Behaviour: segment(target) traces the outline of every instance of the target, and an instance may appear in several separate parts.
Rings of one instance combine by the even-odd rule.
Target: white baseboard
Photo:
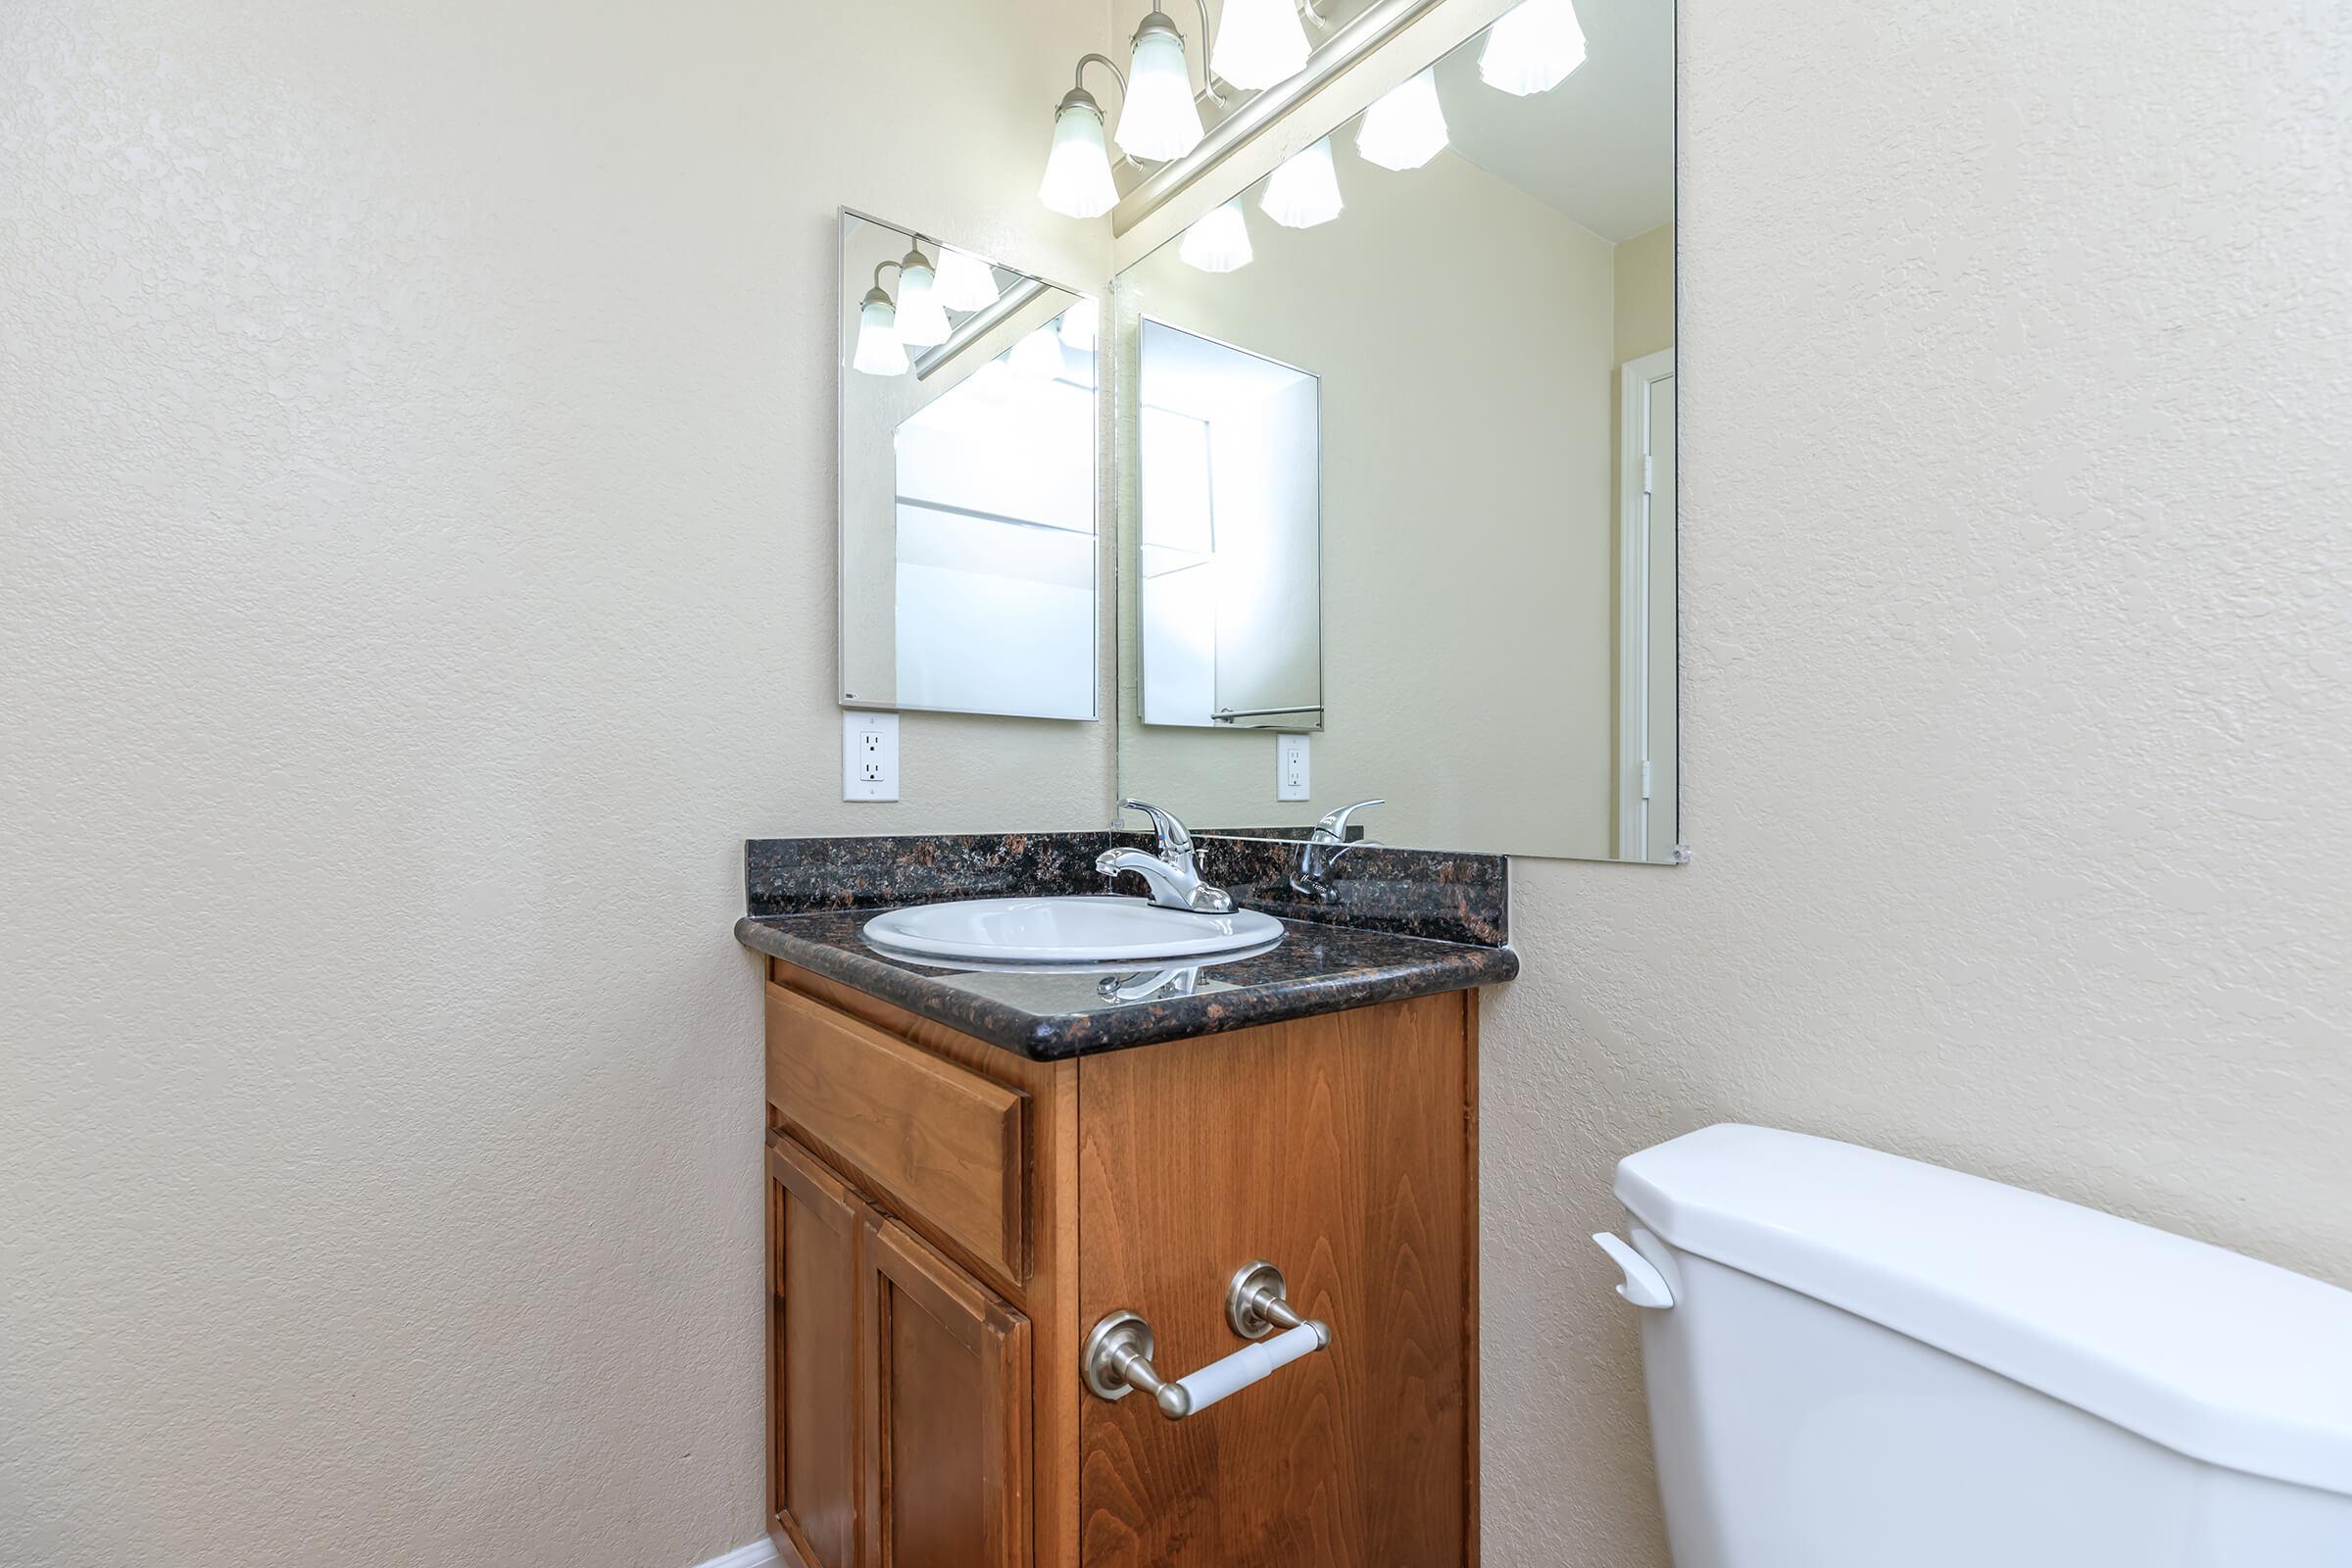
[[[771,1542],[763,1538],[758,1542],[744,1545],[699,1565],[698,1568],[772,1568],[781,1561]]]

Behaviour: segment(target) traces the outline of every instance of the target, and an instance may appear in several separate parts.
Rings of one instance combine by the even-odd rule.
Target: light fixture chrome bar
[[[997,301],[970,316],[956,327],[949,338],[914,363],[917,380],[927,379],[999,324],[1043,294],[1049,286],[1040,280],[1024,276],[1000,295]]]
[[[1210,129],[1192,153],[1152,172],[1119,202],[1112,212],[1112,234],[1121,236],[1214,169],[1294,107],[1313,96],[1332,80],[1444,0],[1376,0],[1375,4],[1332,32],[1298,75],[1255,94]]]

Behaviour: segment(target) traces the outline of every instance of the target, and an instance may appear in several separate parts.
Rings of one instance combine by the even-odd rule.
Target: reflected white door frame
[[[1672,618],[1674,542],[1672,423],[1652,419],[1660,395],[1672,405],[1675,351],[1668,349],[1630,361],[1621,367],[1620,535],[1621,596],[1619,647],[1618,858],[1666,862],[1676,858],[1676,735],[1656,733],[1654,680],[1664,681],[1670,694],[1676,677],[1671,652],[1659,659],[1657,649],[1674,649]]]

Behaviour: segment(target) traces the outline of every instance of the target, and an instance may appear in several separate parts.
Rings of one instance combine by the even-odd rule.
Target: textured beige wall
[[[11,0],[0,15],[0,1562],[47,1568],[315,1568],[315,1564],[666,1568],[700,1561],[760,1533],[757,968],[731,942],[746,832],[1100,823],[1108,785],[1105,727],[907,720],[902,807],[843,807],[831,704],[834,205],[898,214],[1054,277],[1102,277],[1107,239],[1034,203],[1046,118],[1076,55],[1105,38],[1098,0],[866,7],[440,0],[385,8],[269,0]]]
[[[1618,1219],[1606,1187],[1619,1154],[1718,1118],[1742,1117],[1873,1144],[2092,1203],[2352,1286],[2352,133],[2340,88],[2352,72],[2352,13],[2338,7],[2098,0],[2082,6],[1683,2],[1681,373],[1687,870],[1519,862],[1515,928],[1527,969],[1485,1012],[1485,1515],[1490,1562],[1663,1565],[1632,1327],[1586,1234]]]
[[[1619,364],[1674,346],[1674,292],[1675,225],[1667,222],[1618,244],[1613,254],[1615,293],[1615,353]]]

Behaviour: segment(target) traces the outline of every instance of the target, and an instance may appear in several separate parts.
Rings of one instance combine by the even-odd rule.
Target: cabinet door
[[[790,1141],[781,1140],[768,1151],[768,1241],[770,1298],[768,1401],[771,1535],[784,1561],[796,1568],[858,1568],[858,1310],[867,1211],[830,1172]]]
[[[1024,1568],[1030,1561],[1029,1322],[898,1223],[869,1217],[866,1228],[868,1282],[862,1327],[869,1395],[864,1420],[868,1568]]]

